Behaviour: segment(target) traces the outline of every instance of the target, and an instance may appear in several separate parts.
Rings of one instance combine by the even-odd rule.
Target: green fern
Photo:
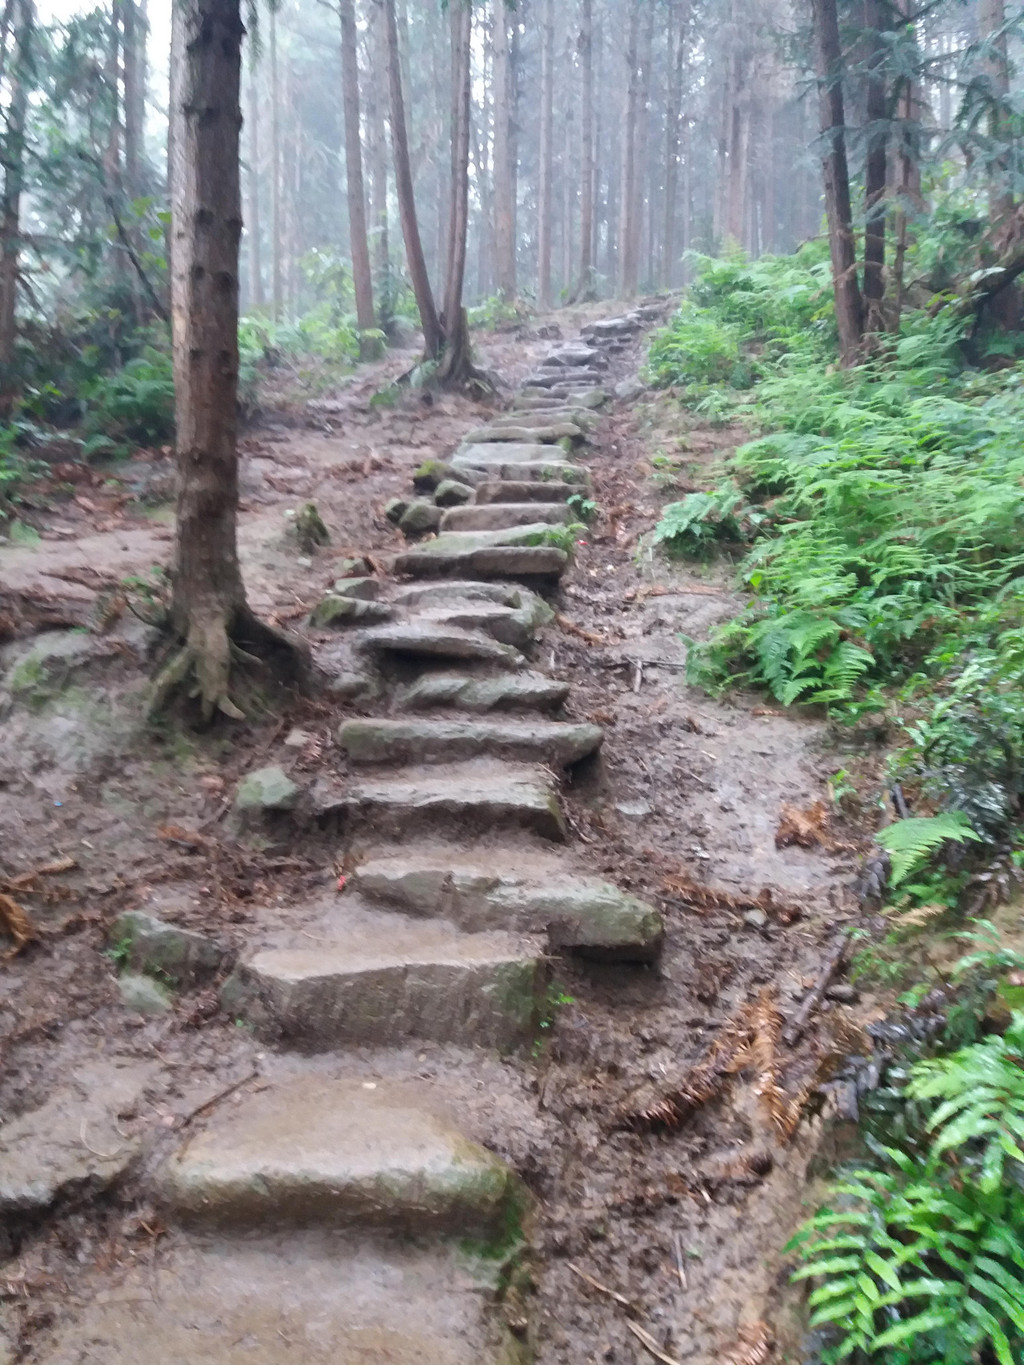
[[[964,843],[968,841],[980,842],[980,837],[972,828],[964,815],[958,812],[950,811],[929,817],[917,817],[900,820],[877,833],[876,840],[891,857],[889,883],[892,888],[899,886],[913,872],[921,868],[931,853],[947,842]]]

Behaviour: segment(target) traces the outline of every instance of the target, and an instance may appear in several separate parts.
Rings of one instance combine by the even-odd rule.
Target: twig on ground
[[[579,1278],[596,1290],[612,1299],[625,1309],[632,1314],[636,1312],[636,1306],[627,1298],[599,1281],[573,1263],[568,1263],[568,1269]]]
[[[653,1356],[664,1365],[682,1365],[678,1359],[667,1354],[660,1349],[652,1336],[637,1324],[627,1320],[626,1327],[649,1352]]]
[[[123,1144],[118,1146],[113,1152],[107,1153],[102,1152],[91,1146],[87,1138],[86,1131],[86,1119],[83,1118],[80,1127],[80,1140],[82,1144],[88,1151],[101,1160],[112,1160],[116,1158],[123,1149]]]
[[[261,1074],[259,1067],[253,1067],[251,1071],[236,1081],[219,1091],[183,1116],[177,1126],[177,1131],[182,1131],[199,1117],[236,1092],[249,1082],[258,1078]]]
[[[673,1247],[677,1272],[681,1287],[684,1291],[688,1291],[688,1281],[683,1260],[681,1238],[680,1234],[677,1231],[674,1235]]]
[[[811,1015],[820,1003],[832,979],[843,961],[848,945],[848,938],[844,933],[826,961],[825,966],[816,984],[809,993],[794,1017],[782,1032],[782,1039],[790,1048],[799,1040]]]

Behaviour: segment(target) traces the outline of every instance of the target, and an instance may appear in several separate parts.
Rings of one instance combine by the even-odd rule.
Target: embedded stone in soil
[[[663,936],[662,916],[650,905],[600,879],[573,876],[537,850],[489,851],[485,860],[453,850],[448,854],[432,845],[429,849],[405,849],[391,856],[372,856],[361,862],[351,875],[354,888],[363,895],[415,914],[446,919],[471,932],[495,927],[520,932],[548,932],[551,945],[609,959],[648,962],[659,955]]]
[[[281,1226],[322,1225],[393,1231],[409,1235],[446,1233],[483,1237],[500,1232],[520,1195],[516,1176],[503,1162],[462,1135],[453,1125],[386,1082],[305,1079],[269,1085],[231,1110],[223,1110],[166,1162],[154,1178],[154,1194],[170,1215],[222,1225]]]
[[[468,762],[448,764],[443,771],[408,771],[355,781],[323,806],[323,813],[347,813],[352,819],[379,832],[401,832],[404,837],[419,824],[442,824],[450,830],[452,821],[461,821],[478,830],[505,826],[531,829],[554,841],[564,842],[568,834],[565,819],[551,779],[542,769]]]
[[[499,643],[489,636],[456,626],[419,621],[395,624],[366,632],[359,641],[361,648],[371,652],[461,660],[477,660],[509,664],[517,662],[522,658],[516,649]]]
[[[157,1261],[126,1262],[119,1270],[116,1287],[97,1298],[45,1348],[50,1365],[185,1365],[457,1365],[511,1365],[518,1358],[487,1319],[481,1299],[479,1267],[464,1252],[443,1245],[415,1248],[354,1238],[351,1233],[301,1231],[230,1241],[206,1238],[203,1243],[181,1246],[164,1237]]]
[[[338,743],[353,763],[440,763],[486,756],[542,763],[556,768],[574,765],[595,752],[603,741],[603,730],[597,725],[540,720],[486,720],[474,719],[414,720],[376,718],[347,720],[338,730]]]
[[[565,551],[549,546],[499,546],[475,549],[438,547],[439,539],[416,550],[404,552],[394,557],[393,568],[396,575],[420,578],[474,577],[507,579],[545,586],[557,582],[568,567],[569,557]]]
[[[483,427],[474,429],[463,437],[463,446],[499,442],[512,442],[520,444],[536,444],[549,445],[566,439],[574,443],[584,440],[584,430],[574,421],[565,421],[530,424],[524,421],[513,425],[497,421]]]
[[[570,691],[570,684],[534,674],[505,674],[481,678],[474,678],[453,674],[426,674],[396,693],[395,704],[399,710],[417,711],[447,706],[470,712],[485,712],[493,710],[552,710],[564,703]]]
[[[446,512],[440,523],[441,534],[451,531],[489,531],[536,524],[541,522],[549,524],[567,524],[571,518],[569,506],[564,502],[538,503],[528,502],[524,504],[504,502],[476,506],[472,505],[454,508]]]
[[[532,946],[503,932],[465,934],[449,927],[388,916],[396,923],[381,927],[374,943],[356,929],[315,947],[266,950],[238,966],[221,993],[228,1012],[248,1019],[262,1034],[278,1035],[316,1051],[347,1045],[398,1046],[413,1040],[494,1047],[507,1052],[529,1041],[536,1033],[548,972],[545,958]]]
[[[563,483],[539,481],[501,480],[489,480],[479,486],[476,492],[476,505],[538,503],[564,503],[575,490]]]

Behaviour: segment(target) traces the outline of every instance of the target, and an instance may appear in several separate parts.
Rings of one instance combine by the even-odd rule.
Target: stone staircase
[[[161,1261],[158,1294],[94,1304],[53,1359],[57,1362],[248,1365],[513,1365],[530,1357],[528,1324],[501,1274],[502,1295],[485,1273],[529,1237],[529,1198],[512,1168],[462,1133],[460,1085],[419,1073],[416,1047],[442,1044],[454,1047],[497,1104],[521,1105],[514,1123],[536,1122],[524,1101],[501,1098],[493,1054],[530,1048],[550,1016],[549,979],[553,952],[648,963],[659,953],[663,925],[652,906],[572,867],[559,789],[560,774],[600,751],[600,727],[559,718],[569,685],[546,675],[532,657],[534,635],[553,615],[543,597],[570,567],[571,495],[589,490],[586,443],[598,419],[609,362],[656,312],[602,321],[546,358],[505,414],[469,435],[450,460],[419,472],[417,485],[444,497],[445,511],[412,519],[437,525],[438,534],[397,554],[388,584],[368,575],[339,580],[314,617],[332,636],[320,659],[334,676],[334,693],[370,713],[343,720],[336,735],[352,775],[313,793],[320,820],[340,822],[349,870],[343,891],[311,906],[268,909],[222,993],[224,1007],[267,1039],[273,1049],[263,1081],[212,1111],[153,1178],[163,1218],[185,1230]],[[369,1080],[362,1059],[394,1049]]]

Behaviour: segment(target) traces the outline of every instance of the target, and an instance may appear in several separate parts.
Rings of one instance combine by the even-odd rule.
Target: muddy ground
[[[578,864],[656,900],[668,921],[664,958],[656,968],[558,964],[559,1009],[536,1055],[486,1064],[440,1047],[419,1051],[420,1074],[463,1086],[474,1134],[512,1160],[537,1197],[533,1328],[539,1365],[653,1360],[629,1325],[635,1320],[664,1355],[694,1364],[806,1359],[780,1249],[803,1215],[824,1126],[820,1083],[879,1003],[839,984],[794,1042],[777,1035],[820,976],[842,927],[853,919],[858,837],[837,812],[818,846],[775,846],[784,805],[803,810],[827,798],[827,776],[851,762],[822,721],[780,713],[753,696],[718,702],[684,684],[685,636],[700,638],[736,609],[728,564],[673,568],[646,545],[662,502],[713,482],[715,465],[744,433],[699,425],[672,398],[644,393],[612,403],[590,456],[600,510],[556,605],[562,620],[544,632],[537,661],[573,683],[571,711],[608,729],[601,767],[579,772],[568,795]],[[138,704],[152,658],[155,632],[123,606],[119,586],[167,560],[171,530],[169,452],[143,452],[126,464],[99,472],[57,468],[23,515],[37,533],[0,547],[0,629],[8,687],[0,736],[0,878],[71,859],[75,866],[14,886],[38,936],[0,969],[0,1122],[50,1102],[80,1125],[83,1152],[134,1151],[145,1141],[170,1142],[200,1106],[250,1074],[282,1067],[218,1009],[214,988],[179,995],[171,1014],[149,1019],[124,1009],[106,929],[122,909],[162,911],[237,951],[258,907],[316,902],[339,874],[330,835],[308,828],[256,836],[235,830],[227,807],[240,775],[273,761],[312,775],[340,770],[331,737],[343,710],[324,694],[292,699],[253,721],[198,735],[170,721],[142,731]],[[393,407],[369,401],[411,358],[395,356],[306,401],[301,377],[280,374],[243,444],[242,556],[251,600],[262,613],[297,631],[343,556],[385,556],[401,544],[382,511],[424,457],[446,452],[495,405],[411,395]],[[0,1233],[0,1361],[45,1362],[50,1330],[92,1293],[114,1293],[128,1272],[156,1261],[173,1236],[138,1196],[131,1163],[113,1189],[98,1197],[88,1183],[47,1216]],[[550,342],[536,323],[482,342],[483,361],[515,385]],[[89,1092],[108,1083],[112,1061],[135,1083],[113,1132],[87,1124]],[[288,514],[312,499],[333,535],[329,549],[305,556],[290,535]],[[9,672],[39,638],[59,640],[54,652]],[[565,337],[576,334],[584,309],[554,319]],[[635,374],[643,361],[639,346],[614,378]],[[380,1060],[367,1052],[352,1065],[372,1075]],[[297,727],[309,737],[298,749],[285,743]],[[59,625],[59,638],[32,634]]]

